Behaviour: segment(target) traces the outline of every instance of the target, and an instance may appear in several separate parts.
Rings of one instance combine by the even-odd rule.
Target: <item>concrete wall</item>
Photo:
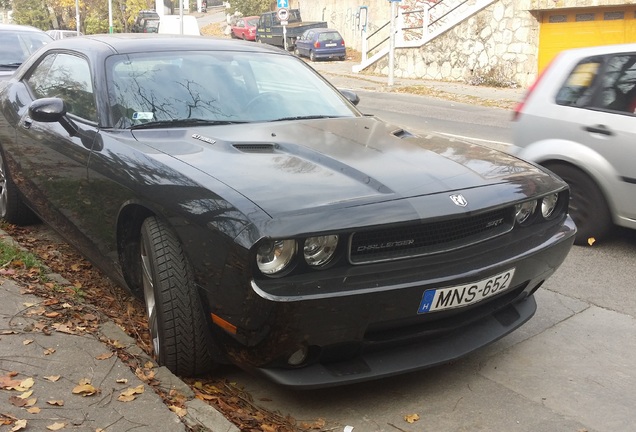
[[[396,49],[395,76],[400,77],[458,81],[480,84],[527,87],[537,77],[540,11],[577,7],[577,8],[635,4],[635,0],[499,0],[493,4],[423,47]],[[362,5],[368,8],[368,35],[390,20],[390,1],[384,0],[297,0],[304,20],[323,20],[341,32],[348,46],[361,52],[362,42],[360,21],[355,18]],[[374,73],[388,75],[388,59],[384,58],[366,70]],[[416,8],[427,0],[402,0],[399,6]],[[379,35],[378,40],[388,35],[388,26]],[[372,40],[369,47],[377,42]]]

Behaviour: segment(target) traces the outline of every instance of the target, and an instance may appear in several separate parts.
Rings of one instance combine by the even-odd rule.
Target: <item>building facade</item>
[[[422,46],[397,48],[395,52],[395,66],[394,73],[396,77],[436,79],[505,86],[528,86],[559,51],[569,48],[616,43],[636,42],[636,0],[496,0]],[[298,0],[304,20],[323,20],[341,32],[350,47],[361,50],[363,37],[381,29],[390,19],[391,6],[389,0],[365,0],[364,2],[351,0]],[[472,2],[446,0],[403,0],[397,3],[402,11],[421,10],[425,3],[428,7],[446,1],[447,10],[460,3],[464,4]],[[364,69],[373,73],[388,74],[388,57],[385,56]],[[429,22],[435,19],[434,11],[442,8],[435,6],[430,12]]]

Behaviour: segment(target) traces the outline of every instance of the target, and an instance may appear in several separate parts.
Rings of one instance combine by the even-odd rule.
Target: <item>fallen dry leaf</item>
[[[96,357],[94,357],[98,360],[105,360],[111,358],[114,354],[113,352],[109,352],[100,355]]]
[[[64,428],[66,424],[64,423],[57,422],[55,423],[50,425],[46,427],[49,430],[55,431],[60,430]]]
[[[50,381],[51,382],[56,382],[62,377],[60,376],[45,376],[42,378],[44,378]]]
[[[11,432],[16,432],[20,430],[24,430],[27,426],[27,420],[25,419],[19,419],[21,420],[17,420],[14,424],[14,426],[11,430]]]
[[[9,402],[13,405],[17,407],[23,407],[27,404],[27,400],[21,398],[17,396],[10,396],[9,398]]]
[[[124,378],[121,378],[116,380],[116,383],[125,384],[129,381],[128,380]]]
[[[29,407],[31,408],[26,409],[26,411],[32,414],[39,414],[41,410],[39,407]]]
[[[411,424],[419,420],[420,418],[418,414],[411,414],[405,416],[404,419],[406,422]]]
[[[48,348],[44,350],[44,355],[50,355],[56,352],[57,351],[53,348]]]
[[[15,380],[12,378],[16,375],[6,374],[8,375],[4,375],[0,376],[0,388],[6,389],[7,390],[11,390],[16,389],[20,387],[21,381]]]
[[[589,245],[592,246],[596,241],[597,240],[593,237],[589,237],[591,238],[587,238],[589,239],[587,240]]]
[[[18,396],[21,399],[27,399],[33,394],[33,390],[28,390],[30,391],[27,391]]]
[[[30,339],[25,340],[23,341],[23,345],[28,345],[34,342],[34,340]]]
[[[172,405],[170,405],[169,408],[172,412],[174,412],[177,416],[181,418],[183,417],[187,414],[187,410],[184,408],[178,406]]]
[[[129,402],[135,399],[136,395],[144,393],[144,385],[142,384],[138,386],[133,388],[133,387],[127,389],[121,392],[118,398],[119,401],[125,402]]]
[[[46,404],[57,406],[64,406],[64,401],[62,400],[50,400],[46,402],[48,403]]]
[[[20,388],[26,389],[30,389],[34,384],[35,383],[33,378],[30,377],[25,379],[20,382]]]
[[[73,394],[79,394],[83,396],[91,396],[97,393],[99,390],[90,384],[83,384],[76,386],[72,391]]]

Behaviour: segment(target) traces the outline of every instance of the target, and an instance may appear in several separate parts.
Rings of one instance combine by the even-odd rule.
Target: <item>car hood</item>
[[[353,206],[467,189],[508,182],[519,185],[521,179],[528,181],[527,173],[545,176],[538,168],[507,154],[481,146],[437,136],[414,136],[403,130],[372,117],[359,117],[303,121],[294,121],[199,127],[184,130],[142,129],[133,132],[136,139],[224,183],[246,197],[272,216],[281,213],[303,211],[325,206]]]

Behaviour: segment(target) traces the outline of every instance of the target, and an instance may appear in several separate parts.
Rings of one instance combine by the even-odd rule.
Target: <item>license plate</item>
[[[433,289],[425,291],[418,310],[419,314],[467,306],[478,302],[507,290],[510,286],[515,270],[511,269],[496,275],[473,283],[445,288]]]
[[[338,45],[335,43],[328,43],[324,45],[327,47],[334,47]]]

